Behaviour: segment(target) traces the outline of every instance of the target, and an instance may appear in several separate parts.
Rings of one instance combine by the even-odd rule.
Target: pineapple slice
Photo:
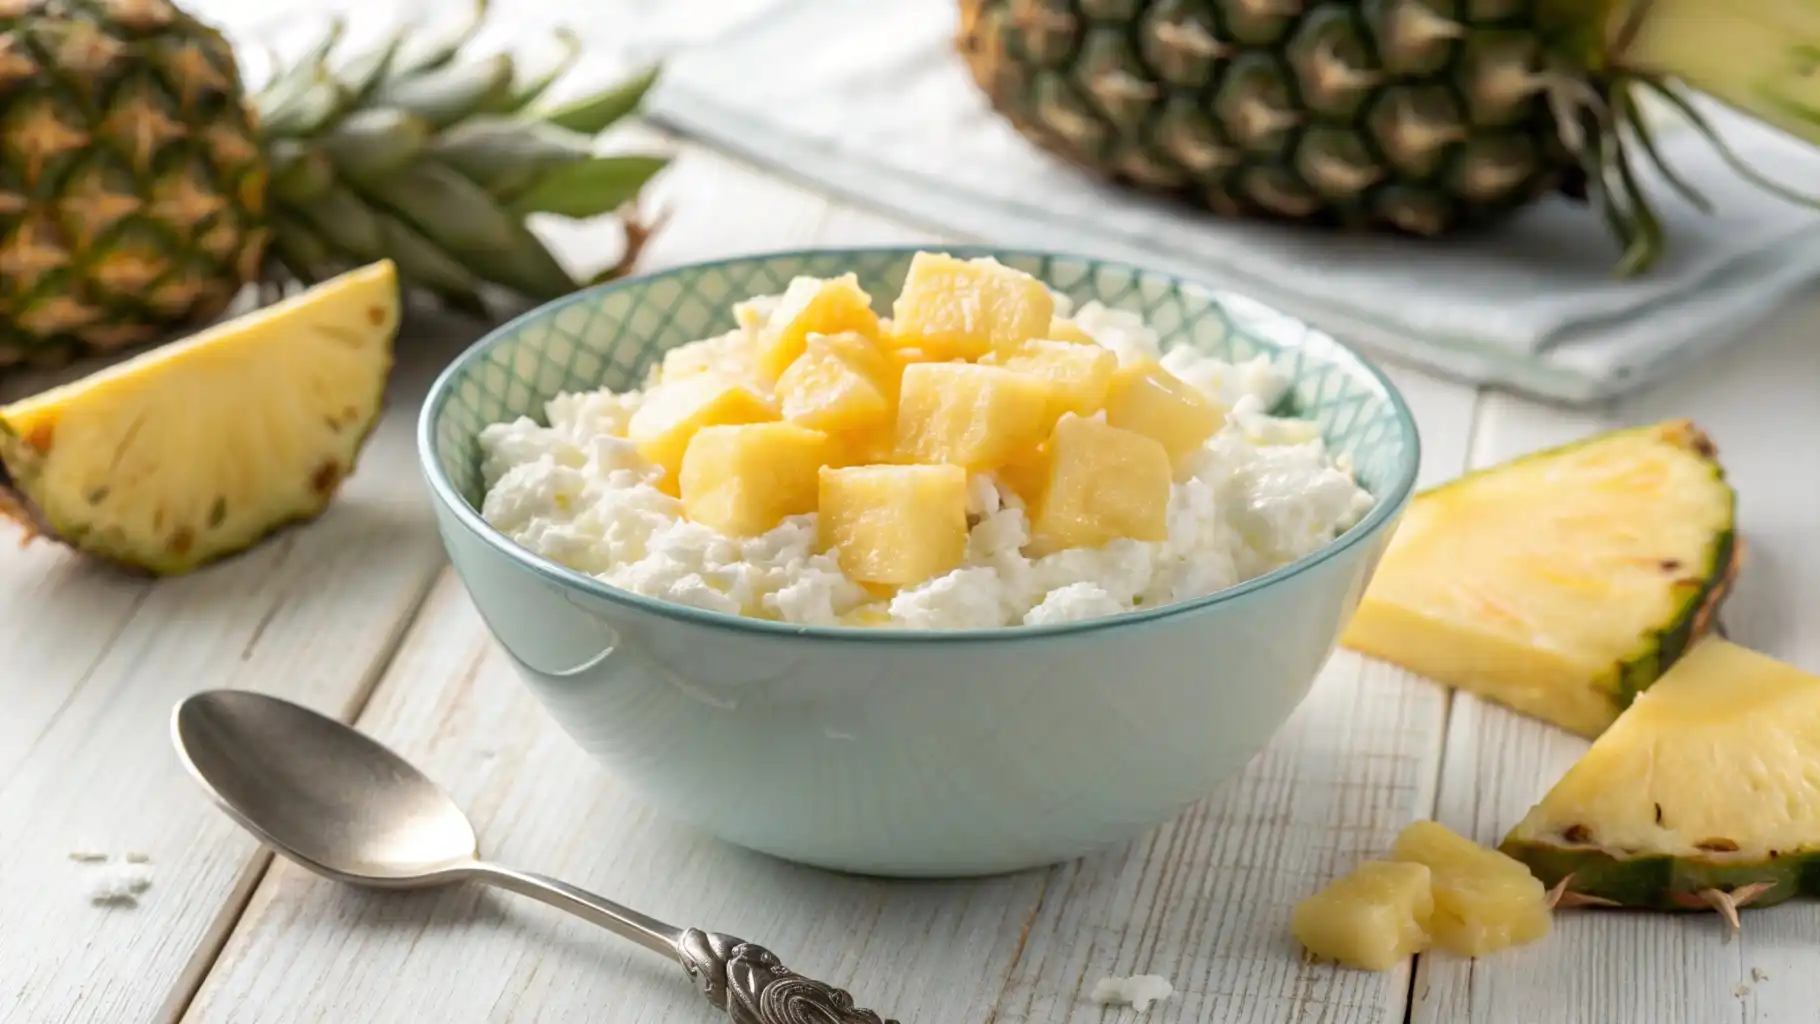
[[[913,258],[905,281],[893,308],[893,333],[898,344],[922,349],[941,358],[975,359],[995,349],[1008,351],[1048,332],[1053,318],[1054,300],[1046,286],[1034,277],[987,258],[964,261],[944,253],[918,252]]]
[[[1049,432],[1052,421],[1049,416],[1059,390],[1044,379],[996,367],[964,363],[919,363],[908,366],[903,372],[896,425],[897,452],[918,462],[951,464],[976,471],[988,471],[1034,449]]]
[[[349,474],[379,413],[400,313],[394,265],[382,260],[171,345],[0,409],[0,509],[36,532],[113,562],[159,574],[178,574],[250,546],[277,527],[319,515]]]
[[[1154,362],[1141,365],[1119,369],[1112,375],[1105,405],[1106,421],[1111,425],[1149,436],[1163,445],[1173,465],[1179,466],[1224,424],[1225,411],[1197,390]]]
[[[1701,639],[1609,728],[1506,837],[1501,849],[1526,863],[1547,884],[1564,890],[1563,902],[1668,910],[1715,908],[1737,926],[1737,907],[1771,905],[1797,895],[1820,895],[1820,732],[1820,677],[1719,638]]]
[[[860,288],[855,274],[850,273],[827,280],[805,277],[795,278],[782,294],[758,338],[757,367],[770,380],[776,380],[805,350],[809,335],[856,332],[874,341],[880,337],[879,319],[870,304],[870,296]]]
[[[1033,482],[1024,466],[1018,466],[1009,485],[1021,496],[1033,489],[1038,491],[1031,528],[1031,550],[1037,555],[1075,547],[1098,547],[1121,537],[1153,542],[1167,539],[1167,515],[1171,489],[1171,466],[1164,448],[1154,439],[1092,419],[1065,415],[1042,448],[1043,473]]]
[[[911,585],[945,573],[961,564],[967,539],[966,496],[968,475],[959,467],[946,465],[824,467],[819,474],[819,530],[822,549],[834,551],[843,571],[852,579],[866,584]]]
[[[652,389],[627,424],[627,436],[644,458],[665,471],[659,486],[672,496],[679,494],[678,479],[683,458],[696,432],[710,426],[765,422],[779,419],[774,402],[747,384],[730,381],[713,374],[704,374]]]
[[[1297,940],[1314,956],[1347,966],[1374,971],[1388,970],[1429,946],[1429,923],[1435,908],[1429,868],[1416,862],[1365,861],[1345,876],[1298,903],[1292,914],[1291,929]]]
[[[734,537],[756,536],[775,528],[783,518],[816,510],[819,469],[829,460],[830,442],[826,434],[791,423],[765,423],[703,427],[690,441],[679,470],[679,491],[687,518]]]
[[[1596,736],[1708,628],[1736,570],[1734,498],[1709,440],[1687,421],[1671,421],[1612,433],[1480,471],[1415,498],[1342,640],[1344,645],[1585,735]]]
[[[1434,907],[1428,930],[1437,946],[1463,956],[1478,957],[1511,946],[1533,942],[1549,933],[1551,926],[1549,898],[1543,886],[1524,864],[1497,851],[1480,846],[1433,821],[1415,821],[1405,828],[1393,845],[1392,860],[1423,864],[1430,873]]]

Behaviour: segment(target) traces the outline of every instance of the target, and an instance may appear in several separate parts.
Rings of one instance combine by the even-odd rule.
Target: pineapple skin
[[[1602,746],[1651,744],[1654,725],[1626,714],[1505,837],[1499,850],[1523,862],[1550,889],[1566,881],[1564,892],[1605,905],[1664,912],[1712,910],[1712,903],[1701,893],[1747,891],[1749,907],[1771,906],[1799,896],[1820,896],[1820,821],[1812,825],[1812,838],[1785,835],[1767,842],[1750,836],[1762,827],[1753,808],[1740,808],[1735,832],[1720,836],[1689,835],[1674,827],[1677,809],[1669,797],[1684,787],[1673,787],[1653,808],[1654,823],[1661,830],[1652,837],[1627,834],[1607,844],[1600,837],[1612,835],[1612,826],[1595,814],[1565,815],[1553,806],[1556,792],[1570,786],[1620,787],[1638,781],[1638,774],[1599,760]],[[1714,678],[1708,685],[1726,700],[1742,674],[1769,670],[1812,686],[1820,703],[1820,679],[1715,637],[1703,640],[1656,689],[1643,696],[1632,712],[1655,710],[1649,706],[1674,698],[1685,682],[1680,673],[1705,672]],[[1772,743],[1749,728],[1739,729],[1737,757],[1760,752]],[[1730,755],[1717,738],[1699,737],[1691,741],[1721,757]],[[1803,780],[1783,772],[1778,778],[1784,785],[1799,786]],[[1811,821],[1806,811],[1791,811],[1797,820]],[[1639,817],[1652,812],[1638,807]]]
[[[1544,720],[1591,740],[1604,732],[1632,702],[1716,626],[1718,613],[1730,594],[1742,564],[1746,546],[1730,524],[1713,535],[1703,564],[1678,584],[1682,599],[1663,627],[1638,635],[1633,651],[1571,693],[1551,692],[1529,697],[1492,681],[1467,674],[1430,673],[1439,681]],[[1693,453],[1710,464],[1714,479],[1725,480],[1713,441],[1690,420],[1674,420],[1595,436],[1535,452],[1501,464],[1481,468],[1415,496],[1414,502],[1430,500],[1485,476],[1543,462],[1624,434],[1655,432],[1663,441]],[[1369,605],[1370,594],[1341,637],[1340,645],[1370,656],[1396,662],[1399,650],[1379,639],[1375,613]]]
[[[232,51],[221,34],[163,0],[16,0],[0,9],[0,104],[8,119],[0,184],[0,364],[58,365],[78,356],[155,341],[163,332],[215,318],[259,269],[270,233],[266,207],[268,170]]]
[[[1245,0],[1137,0],[1119,5],[1073,0],[960,0],[956,46],[991,105],[1032,143],[1093,174],[1227,215],[1431,236],[1498,219],[1554,191],[1584,197],[1587,176],[1565,145],[1543,89],[1511,87],[1534,76],[1535,61],[1554,44],[1547,0],[1472,5],[1403,0],[1310,0],[1306,3],[1262,4]]]

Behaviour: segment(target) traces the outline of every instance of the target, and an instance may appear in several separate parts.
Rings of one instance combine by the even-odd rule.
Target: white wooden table
[[[1820,1020],[1820,906],[1800,904],[1747,913],[1743,936],[1730,939],[1718,917],[1563,913],[1547,941],[1478,963],[1437,954],[1385,975],[1304,964],[1286,928],[1291,904],[1362,857],[1383,851],[1405,822],[1427,816],[1493,842],[1585,747],[1565,734],[1342,651],[1289,725],[1239,779],[1133,846],[1049,869],[985,881],[902,884],[833,876],[748,854],[656,819],[571,744],[525,692],[445,565],[413,459],[411,428],[428,378],[471,338],[407,342],[389,413],[338,503],[318,522],[193,576],[157,583],[128,580],[41,544],[0,556],[0,1022],[232,1022],[709,1022],[716,1018],[672,965],[534,903],[474,890],[376,896],[343,889],[271,857],[204,800],[173,758],[166,727],[172,703],[200,687],[232,686],[277,692],[353,721],[429,769],[475,817],[484,848],[504,861],[556,874],[676,922],[728,930],[770,944],[796,966],[911,1024],[1075,1024],[1122,1019],[1084,999],[1099,975],[1158,972],[1179,992],[1150,1011],[1149,1021],[1683,1024]],[[1421,423],[1426,484],[1605,426],[1687,414],[1711,432],[1738,487],[1751,557],[1725,620],[1735,639],[1820,670],[1820,350],[1811,301],[1723,358],[1635,401],[1594,413],[1566,412],[1392,368]],[[676,215],[649,255],[648,268],[767,248],[945,240],[801,190],[716,154],[678,144],[681,156],[655,190]],[[68,858],[79,846],[148,853],[155,880],[134,907],[91,905],[92,866]]]

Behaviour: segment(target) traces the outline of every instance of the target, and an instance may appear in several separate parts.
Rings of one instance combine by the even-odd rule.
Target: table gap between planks
[[[169,707],[193,689],[225,685],[278,692],[356,723],[428,769],[472,814],[490,856],[567,878],[676,922],[732,931],[771,945],[801,970],[851,988],[860,1002],[912,1024],[1073,1024],[1122,1019],[1083,998],[1101,974],[1162,973],[1179,991],[1149,1013],[1150,1022],[1592,1022],[1603,1024],[1820,1019],[1820,914],[1803,905],[1750,914],[1745,936],[1729,941],[1714,918],[1563,914],[1550,940],[1479,964],[1437,954],[1377,976],[1304,963],[1285,928],[1292,903],[1360,859],[1381,852],[1409,819],[1430,816],[1491,842],[1584,749],[1582,741],[1341,651],[1293,719],[1238,779],[1133,845],[1049,869],[987,880],[897,883],[830,875],[744,852],[655,818],[579,752],[523,690],[445,564],[420,487],[410,437],[426,382],[471,336],[418,334],[403,344],[390,411],[341,499],[321,521],[194,576],[160,582],[125,579],[38,544],[0,561],[0,640],[13,655],[0,700],[0,1019],[9,1022],[705,1022],[715,1018],[674,966],[536,904],[471,888],[416,894],[367,894],[335,886],[266,853],[213,809],[180,771],[166,739]],[[1736,638],[1819,669],[1820,473],[1776,437],[1820,435],[1820,404],[1766,422],[1760,409],[1799,410],[1820,391],[1820,356],[1793,313],[1732,359],[1623,407],[1572,414],[1391,367],[1424,432],[1423,484],[1615,423],[1691,414],[1713,433],[1743,494],[1743,526],[1756,551],[1727,620]],[[765,176],[706,149],[687,146],[656,192],[675,217],[648,256],[652,267],[769,248],[944,240]],[[156,880],[134,908],[101,908],[86,901],[93,866],[67,859],[81,846],[149,853]],[[600,236],[570,230],[564,252],[590,255]]]

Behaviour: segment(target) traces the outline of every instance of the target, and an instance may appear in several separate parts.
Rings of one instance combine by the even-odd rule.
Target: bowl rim
[[[454,358],[434,379],[420,411],[416,436],[419,467],[435,500],[464,528],[512,562],[560,588],[576,590],[608,603],[703,627],[766,636],[853,642],[906,644],[1011,643],[1147,625],[1228,604],[1303,573],[1376,536],[1402,513],[1414,493],[1421,456],[1420,431],[1405,398],[1383,370],[1359,349],[1265,303],[1194,278],[1125,261],[1099,258],[1065,251],[1002,246],[929,244],[826,246],[768,250],[673,265],[581,289],[529,309],[490,330]],[[689,271],[779,259],[871,254],[912,255],[921,251],[938,251],[966,258],[1002,256],[1070,261],[1163,278],[1198,289],[1224,307],[1238,305],[1264,309],[1302,328],[1304,340],[1319,336],[1352,357],[1382,388],[1408,441],[1391,484],[1359,522],[1315,551],[1278,568],[1200,597],[1067,623],[943,629],[909,629],[901,627],[804,625],[697,608],[630,592],[531,552],[486,522],[455,488],[437,457],[435,425],[453,393],[453,381],[486,353],[527,326],[571,305]]]

